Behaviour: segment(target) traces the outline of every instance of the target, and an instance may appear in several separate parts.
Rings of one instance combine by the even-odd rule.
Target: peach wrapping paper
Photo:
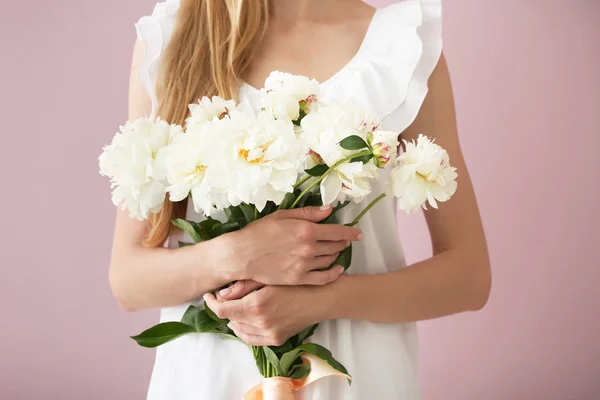
[[[318,357],[308,353],[304,353],[300,356],[305,364],[310,365],[311,369],[309,374],[306,378],[298,380],[281,377],[265,378],[262,383],[254,387],[244,395],[243,400],[294,400],[296,391],[324,377],[335,376],[350,379],[348,375],[338,371],[330,366],[327,362]]]

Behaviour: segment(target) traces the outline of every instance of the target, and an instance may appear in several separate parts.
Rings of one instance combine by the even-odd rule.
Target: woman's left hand
[[[239,299],[225,301],[209,293],[204,296],[204,300],[213,311],[221,318],[230,320],[229,326],[240,339],[253,346],[278,346],[283,344],[286,340],[310,326],[327,319],[326,313],[328,301],[322,295],[328,292],[326,286],[266,286]]]

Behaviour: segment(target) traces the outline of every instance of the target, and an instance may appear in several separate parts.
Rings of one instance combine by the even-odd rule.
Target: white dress
[[[360,49],[350,62],[331,78],[322,83],[322,96],[331,99],[352,99],[384,118],[383,129],[401,132],[409,126],[416,116],[427,93],[427,81],[441,55],[441,0],[407,0],[377,10]],[[353,385],[335,377],[325,378],[299,391],[296,398],[304,400],[386,400],[391,399],[414,400],[420,398],[417,371],[417,335],[415,323],[386,324],[357,320],[335,320],[322,323],[311,340],[330,349],[338,360],[345,365],[353,377]],[[222,339],[212,334],[186,335],[158,348],[148,395],[148,400],[240,400],[245,392],[262,381],[249,348],[235,341]],[[350,274],[381,274],[406,266],[396,227],[396,212],[393,200],[387,197],[363,218],[359,226],[363,231],[365,238],[354,246]],[[145,62],[138,73],[153,103],[153,115],[157,108],[155,89],[158,62],[169,41],[179,8],[179,0],[158,3],[152,15],[141,18],[136,26],[139,39],[146,44]],[[161,322],[179,320],[189,303],[161,310]],[[240,98],[247,97],[252,105],[259,108],[258,90],[246,84],[241,87]],[[352,205],[344,209],[343,218],[350,220],[372,199],[368,198],[361,206]],[[373,194],[381,193],[384,176],[374,186]],[[187,218],[197,220],[203,218],[189,208]],[[181,237],[169,241],[176,244]]]

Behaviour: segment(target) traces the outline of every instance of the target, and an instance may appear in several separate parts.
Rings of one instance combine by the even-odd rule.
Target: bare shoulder
[[[139,77],[139,70],[143,67],[145,56],[145,46],[144,42],[138,39],[134,46],[130,72],[129,95],[129,119],[131,120],[150,115],[152,111],[152,102]]]
[[[454,98],[449,69],[444,54],[442,53],[435,68],[430,76],[428,80],[428,93],[415,120],[407,130],[403,134],[403,138],[410,140],[417,138],[419,133],[429,136],[435,137],[437,141],[443,141],[450,140],[457,135]],[[443,143],[438,143],[443,147]]]

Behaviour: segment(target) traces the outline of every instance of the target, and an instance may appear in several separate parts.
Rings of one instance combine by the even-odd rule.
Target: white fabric
[[[377,10],[361,48],[352,60],[331,78],[322,83],[322,97],[333,99],[353,99],[384,118],[383,129],[403,132],[415,118],[427,93],[427,81],[441,55],[441,0],[407,0]],[[352,386],[337,378],[325,378],[298,392],[298,400],[343,400],[391,399],[414,400],[420,398],[417,375],[417,342],[416,323],[386,324],[355,320],[336,320],[323,322],[311,340],[330,349],[339,361],[345,365],[354,378]],[[240,343],[208,334],[187,335],[158,348],[148,396],[148,400],[240,400],[243,394],[261,380],[250,351]],[[360,226],[365,238],[354,246],[351,274],[375,274],[388,272],[406,266],[403,252],[397,237],[395,207],[392,199],[386,198],[361,220]],[[146,45],[146,60],[138,74],[152,100],[154,117],[157,106],[155,87],[158,61],[168,42],[175,23],[179,0],[158,3],[152,16],[141,18],[137,25],[138,38]],[[161,309],[161,322],[179,320],[189,304]],[[247,84],[241,86],[240,98],[246,97],[254,107],[259,107],[259,91]],[[342,217],[350,221],[373,197],[365,199],[362,205],[351,205],[344,209]],[[188,219],[198,220],[202,219],[189,204]],[[374,194],[382,193],[384,177],[374,185]],[[170,241],[175,246],[182,237],[172,237]]]

